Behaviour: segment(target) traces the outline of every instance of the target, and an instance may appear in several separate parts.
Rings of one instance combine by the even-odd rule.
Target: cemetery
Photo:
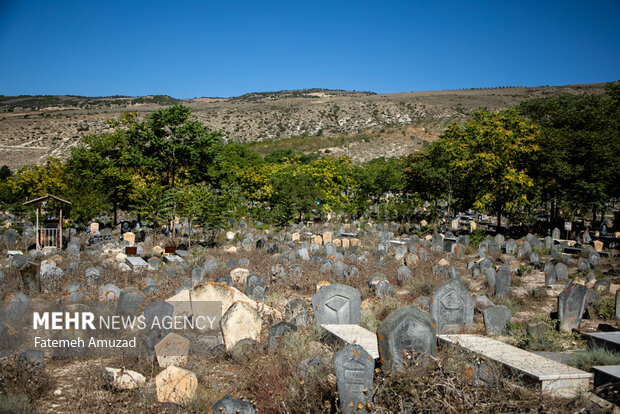
[[[124,222],[111,228],[94,221],[85,228],[64,228],[61,246],[44,246],[37,241],[38,225],[24,220],[22,232],[2,232],[0,332],[1,338],[0,385],[18,400],[25,394],[43,411],[133,410],[143,412],[320,412],[367,413],[432,411],[445,412],[573,411],[583,408],[612,413],[617,396],[620,356],[620,282],[616,223],[602,237],[599,230],[567,233],[556,228],[545,234],[512,235],[509,228],[503,233],[477,219],[475,231],[469,222],[440,221],[434,229],[415,223],[406,234],[397,222],[324,220],[278,228],[257,228],[243,221],[232,221],[223,243],[216,247],[201,245],[199,231],[193,243],[188,237],[168,235]],[[126,342],[108,355],[94,356],[86,345],[77,346],[84,328],[63,331],[65,341],[51,348],[19,343],[20,319],[38,300],[53,303],[68,314],[104,309],[110,314],[141,315],[148,321],[178,315],[194,320],[209,313],[205,304],[215,303],[220,316],[214,329],[189,333],[158,326],[139,339],[146,352],[131,353]],[[4,224],[20,218],[4,213]],[[65,353],[57,351],[64,343]]]

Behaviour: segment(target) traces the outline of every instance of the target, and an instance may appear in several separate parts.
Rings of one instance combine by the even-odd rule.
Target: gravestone
[[[30,303],[30,299],[24,294],[20,292],[12,291],[8,291],[5,296],[3,302],[0,307],[0,321],[5,320],[12,319],[16,320],[22,317],[26,311]]]
[[[41,292],[41,287],[39,273],[39,266],[36,262],[23,258],[27,260],[19,260],[22,262],[17,267],[19,271],[24,287],[25,292]],[[15,261],[16,265],[17,265],[17,261]]]
[[[398,282],[402,284],[406,281],[411,279],[412,277],[412,273],[411,269],[407,266],[402,265],[404,266],[400,266],[397,270],[397,278]]]
[[[70,305],[80,303],[85,301],[86,291],[86,287],[78,282],[71,282],[65,287],[61,293],[62,303],[66,305]]]
[[[553,264],[553,262],[549,261],[550,262],[546,262],[544,269],[545,275],[545,286],[548,287],[552,287],[556,284],[557,280],[557,277],[555,267]]]
[[[616,320],[620,320],[620,289],[617,289],[615,295],[615,311],[614,315]]]
[[[288,334],[296,332],[298,330],[297,326],[291,323],[284,321],[282,321],[270,327],[268,331],[268,347],[269,351],[273,351],[277,349],[281,338]]]
[[[505,247],[506,254],[511,255],[515,255],[517,252],[518,246],[517,242],[513,239],[510,239],[506,242]]]
[[[561,238],[561,234],[560,231],[557,227],[553,229],[552,234],[552,238],[555,240],[557,240]]]
[[[461,279],[450,279],[437,287],[432,296],[430,308],[430,313],[437,325],[437,331],[439,334],[448,333],[460,333],[470,331],[473,323],[473,301]]]
[[[175,333],[168,333],[165,337],[154,346],[155,355],[156,355],[159,366],[163,368],[173,365],[177,366],[186,363],[189,352],[190,340],[182,336]]]
[[[591,252],[589,255],[589,260],[590,264],[594,266],[599,265],[601,264],[601,260],[600,255],[598,252]]]
[[[121,314],[136,314],[139,310],[141,306],[144,299],[144,295],[138,291],[132,290],[124,290],[120,293],[117,305],[117,311]]]
[[[234,398],[230,395],[226,395],[226,396],[216,402],[207,412],[215,414],[221,413],[222,414],[226,413],[231,414],[256,414],[256,410],[251,402],[241,399]]]
[[[576,284],[567,287],[558,297],[558,317],[560,321],[560,329],[569,332],[573,329],[578,329],[584,312],[588,290],[584,285]]]
[[[231,350],[238,341],[247,338],[258,340],[260,335],[262,322],[260,314],[246,302],[237,301],[232,304],[221,318],[220,325],[225,345],[227,350]]]
[[[511,321],[511,313],[509,309],[502,305],[491,307],[483,310],[483,316],[486,329],[487,335],[500,335],[507,332],[509,322]]]
[[[406,367],[421,354],[427,354],[434,355],[436,351],[436,330],[435,325],[430,315],[414,305],[408,305],[392,312],[378,325],[377,332],[380,360],[384,371],[389,372],[401,370]]]
[[[108,302],[115,302],[119,299],[121,292],[120,288],[112,284],[106,284],[98,288],[98,300],[103,303]]]
[[[196,286],[201,283],[204,279],[206,275],[206,271],[204,267],[198,266],[194,266],[191,271],[191,284],[192,286]]]
[[[538,253],[534,252],[532,252],[529,259],[530,263],[534,264],[538,264],[539,262],[539,257]]]
[[[373,285],[373,290],[377,298],[382,298],[391,294],[391,284],[386,280],[382,280],[377,283]]]
[[[155,379],[158,401],[161,402],[169,402],[180,405],[183,405],[191,401],[194,397],[198,384],[196,375],[193,372],[173,366],[168,366],[166,369],[158,374]]]
[[[511,280],[511,276],[512,272],[509,264],[504,264],[499,267],[496,275],[495,290],[495,296],[499,297],[500,296],[508,296]]]
[[[559,281],[560,280],[568,280],[568,270],[567,266],[563,263],[557,263],[555,266],[556,279]]]
[[[322,288],[313,296],[312,301],[316,321],[318,326],[322,324],[359,324],[361,317],[361,294],[354,288],[346,285],[338,284],[331,284]]]
[[[359,345],[349,344],[334,355],[334,366],[336,375],[341,411],[346,414],[359,413],[366,413],[366,404],[372,400],[373,392],[374,359]]]

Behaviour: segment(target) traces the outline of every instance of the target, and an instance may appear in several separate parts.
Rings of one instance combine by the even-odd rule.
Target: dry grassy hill
[[[280,144],[285,145],[287,140],[275,144],[261,145],[255,143],[293,137],[289,143],[309,151],[321,150],[335,154],[346,153],[358,162],[382,156],[401,156],[420,148],[424,141],[435,139],[449,123],[465,119],[476,109],[491,110],[503,109],[530,98],[561,94],[603,94],[605,84],[597,84],[544,87],[521,87],[380,94],[364,92],[315,89],[247,94],[236,98],[199,98],[191,100],[178,100],[165,96],[127,97],[34,96],[0,97],[0,165],[8,165],[12,170],[28,164],[44,161],[48,156],[66,157],[71,147],[77,145],[81,136],[109,131],[107,120],[118,116],[122,111],[136,111],[143,117],[163,106],[179,102],[193,108],[195,118],[215,129],[222,131],[226,140],[251,144],[260,152],[265,152]]]

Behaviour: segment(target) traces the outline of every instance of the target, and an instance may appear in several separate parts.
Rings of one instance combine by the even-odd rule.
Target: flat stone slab
[[[183,258],[192,258],[193,256],[194,255],[190,252],[185,250],[176,250],[175,254]]]
[[[592,368],[594,372],[594,384],[595,388],[604,385],[611,383],[615,384],[620,383],[620,365],[611,365],[609,366],[593,366]],[[615,387],[618,388],[618,386]]]
[[[604,348],[611,351],[620,352],[620,330],[615,332],[605,332],[593,333],[587,334],[588,349],[597,348]]]
[[[181,263],[185,261],[179,256],[175,254],[169,254],[163,256],[164,261],[168,263]]]
[[[397,240],[391,240],[388,242],[394,245],[406,245],[407,243],[403,241]]]
[[[320,326],[349,344],[358,344],[375,359],[379,358],[377,335],[356,324],[323,324]]]
[[[7,252],[7,256],[10,257],[12,257],[18,255],[23,255],[23,252],[18,250],[8,250]]]
[[[580,392],[588,389],[593,375],[578,369],[504,343],[491,338],[475,335],[438,335],[439,340],[458,345],[467,350],[486,357],[507,367],[520,372],[526,376],[540,383],[542,392],[564,397],[574,397]]]
[[[145,269],[149,266],[147,262],[145,261],[140,257],[132,256],[130,256],[126,258],[126,264],[130,266],[134,271],[136,270],[140,270]]]

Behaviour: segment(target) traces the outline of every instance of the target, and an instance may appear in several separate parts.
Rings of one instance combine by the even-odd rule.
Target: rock
[[[155,380],[157,393],[158,402],[170,402],[181,405],[185,404],[193,399],[198,385],[196,376],[193,372],[173,366],[170,366],[156,376]]]
[[[86,294],[86,287],[79,283],[75,282],[71,282],[65,287],[61,293],[61,297],[62,303],[66,305],[70,305],[84,302]]]
[[[142,374],[129,370],[106,367],[104,370],[104,378],[110,387],[119,390],[129,390],[137,388],[144,384],[146,382],[146,378]]]

